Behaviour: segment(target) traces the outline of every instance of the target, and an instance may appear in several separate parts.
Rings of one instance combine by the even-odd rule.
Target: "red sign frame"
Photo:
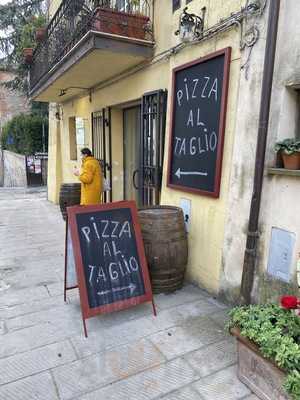
[[[82,315],[85,335],[87,338],[87,333],[85,320],[100,314],[107,313],[124,309],[146,302],[152,302],[154,315],[156,315],[156,311],[153,299],[152,289],[150,279],[147,262],[144,249],[141,230],[138,221],[138,215],[136,205],[134,201],[122,201],[116,202],[89,206],[77,206],[67,207],[68,220],[70,228],[75,260],[79,291]],[[143,278],[145,289],[145,293],[144,295],[93,308],[89,306],[87,290],[85,278],[79,238],[76,220],[76,215],[80,214],[117,209],[121,209],[123,208],[130,209],[131,213],[133,229],[134,229],[138,255],[141,267],[141,274]]]
[[[172,84],[171,107],[171,114],[169,136],[168,166],[167,177],[167,187],[169,187],[180,191],[209,196],[214,198],[218,198],[220,193],[220,189],[222,165],[223,156],[224,138],[226,122],[226,115],[228,96],[229,79],[231,55],[231,47],[228,47],[212,53],[206,56],[180,66],[173,69],[172,74]],[[177,72],[217,57],[222,55],[225,55],[224,64],[221,106],[220,113],[219,138],[217,150],[216,170],[214,186],[214,191],[209,191],[171,183],[171,176],[173,155],[172,153],[173,145],[174,123],[175,93],[176,81],[176,74]]]

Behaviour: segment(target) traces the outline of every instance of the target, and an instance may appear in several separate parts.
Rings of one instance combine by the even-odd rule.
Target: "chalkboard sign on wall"
[[[86,334],[85,319],[103,313],[122,309],[148,301],[152,301],[152,293],[140,228],[137,219],[137,212],[135,202],[130,201],[103,204],[98,206],[88,206],[84,207],[76,206],[67,208],[75,259],[82,312],[83,316],[85,332]]]
[[[193,62],[181,66],[173,70],[172,109],[169,153],[168,186],[176,189],[215,197],[219,197],[225,124],[231,48],[226,48]]]

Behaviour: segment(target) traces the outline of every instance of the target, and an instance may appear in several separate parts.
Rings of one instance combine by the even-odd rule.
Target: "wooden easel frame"
[[[78,284],[85,338],[87,336],[86,319],[93,317],[100,314],[107,313],[128,308],[145,302],[151,302],[154,316],[157,315],[153,297],[149,273],[144,248],[141,231],[138,221],[138,217],[136,205],[134,201],[123,201],[119,202],[109,203],[92,206],[73,206],[67,208],[68,218],[68,224],[66,224],[66,238],[68,231],[68,226],[70,226],[71,237],[73,245]],[[131,209],[132,224],[135,234],[137,250],[141,268],[141,272],[144,282],[145,292],[143,295],[134,297],[134,303],[131,298],[113,303],[93,308],[91,308],[88,301],[87,288],[84,273],[84,268],[81,251],[76,219],[76,215],[80,214],[117,209],[122,208]],[[66,288],[66,267],[65,270],[65,291],[73,288]],[[65,262],[65,266],[67,266],[67,262]]]
[[[70,290],[78,288],[78,285],[74,286],[67,287],[67,278],[68,260],[68,227],[69,229],[68,222],[68,216],[66,216],[66,220],[65,239],[65,251],[64,270],[64,302],[66,302],[66,298],[67,290]],[[71,237],[70,238],[71,240]]]

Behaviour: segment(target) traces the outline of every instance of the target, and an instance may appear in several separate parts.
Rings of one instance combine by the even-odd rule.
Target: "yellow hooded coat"
[[[81,205],[92,205],[101,203],[102,192],[103,188],[103,181],[101,168],[99,162],[93,156],[88,156],[83,159],[82,168],[79,178],[81,182]]]

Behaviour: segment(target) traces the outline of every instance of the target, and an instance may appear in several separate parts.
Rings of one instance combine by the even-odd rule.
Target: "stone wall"
[[[1,130],[4,125],[8,121],[13,117],[21,113],[28,112],[30,108],[30,103],[27,97],[21,93],[13,90],[10,90],[1,85],[0,86],[0,133],[1,135]],[[13,79],[14,74],[10,72],[0,70],[0,83],[2,83]]]
[[[3,185],[5,187],[26,187],[27,185],[26,169],[25,160],[25,156],[21,155],[5,150],[3,152],[3,176],[4,174]],[[1,169],[1,164],[0,167]],[[0,175],[1,177],[1,172]]]

